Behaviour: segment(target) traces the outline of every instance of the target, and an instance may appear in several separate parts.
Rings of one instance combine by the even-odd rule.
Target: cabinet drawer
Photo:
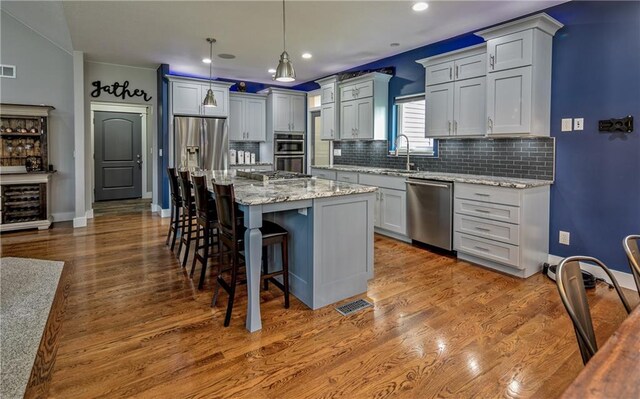
[[[406,191],[406,179],[402,177],[397,177],[391,176],[361,173],[359,176],[359,183],[361,184],[404,191]]]
[[[520,250],[518,246],[497,242],[476,237],[465,234],[459,233],[457,243],[457,251],[466,253],[486,259],[515,267],[521,269],[519,255]]]
[[[319,169],[314,169],[312,168],[311,174],[314,176],[325,179],[332,180],[336,180],[336,172],[334,171]]]
[[[371,81],[352,84],[348,84],[341,86],[340,91],[340,101],[346,101],[360,98],[373,97],[373,82]]]
[[[486,53],[481,53],[483,54],[479,54],[455,60],[455,79],[460,80],[484,76],[486,75]]]
[[[454,225],[455,231],[472,235],[492,240],[495,240],[514,245],[519,245],[519,235],[520,227],[517,225],[484,219],[472,216],[460,214],[455,214],[454,219]]]
[[[454,211],[457,213],[472,216],[515,224],[519,224],[520,220],[520,208],[506,205],[495,204],[456,198],[454,201]]]
[[[426,86],[431,86],[437,84],[449,82],[453,81],[454,61],[449,61],[429,66],[425,68],[426,75],[425,76]]]
[[[455,185],[455,197],[465,199],[515,206],[520,206],[520,191],[515,189],[500,187],[487,186],[476,184],[470,184],[460,183]]]
[[[336,180],[344,182],[354,183],[358,183],[358,173],[356,172],[346,172],[338,171],[337,174]]]

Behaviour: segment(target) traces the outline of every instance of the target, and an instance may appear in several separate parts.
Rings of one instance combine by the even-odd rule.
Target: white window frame
[[[434,156],[436,143],[433,139],[425,137],[424,133],[424,129],[422,129],[422,136],[420,137],[418,142],[423,144],[430,143],[430,146],[425,149],[423,145],[420,149],[414,147],[417,137],[416,133],[413,134],[404,132],[402,126],[403,122],[402,105],[404,104],[422,100],[423,102],[425,99],[425,93],[418,93],[420,94],[415,94],[396,97],[394,103],[394,107],[396,107],[396,124],[395,128],[396,132],[396,137],[400,134],[407,134],[410,138],[410,142],[411,146],[410,150],[410,154],[430,156]],[[404,138],[399,141],[399,144],[398,150],[403,153],[406,151],[407,142]],[[392,154],[395,151],[391,151]]]

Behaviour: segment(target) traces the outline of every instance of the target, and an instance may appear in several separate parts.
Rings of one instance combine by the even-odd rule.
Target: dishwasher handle
[[[408,185],[414,185],[425,186],[443,188],[447,188],[447,189],[451,187],[451,185],[446,183],[436,183],[421,181],[411,180],[407,180],[406,183]]]

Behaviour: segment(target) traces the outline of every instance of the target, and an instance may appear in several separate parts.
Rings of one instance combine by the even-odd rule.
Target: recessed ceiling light
[[[235,59],[236,57],[236,56],[232,54],[222,53],[223,54],[218,54],[218,57],[224,59]]]
[[[416,2],[412,7],[413,10],[418,12],[426,10],[429,7],[427,3],[425,2]]]
[[[302,58],[307,59],[308,59],[312,58],[312,54],[308,53],[303,53],[302,56]]]
[[[204,58],[203,57],[202,62],[206,64],[209,64],[213,61],[209,58]]]
[[[268,71],[268,73],[272,74],[276,73],[276,69],[272,68],[271,67]]]
[[[392,43],[390,43],[391,48],[392,47],[396,47],[400,46],[400,43],[394,42]]]

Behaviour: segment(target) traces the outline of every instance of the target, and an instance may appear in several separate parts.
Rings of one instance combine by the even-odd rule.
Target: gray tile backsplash
[[[229,148],[231,149],[246,151],[256,154],[256,162],[260,161],[259,157],[260,157],[260,142],[229,142]]]
[[[552,180],[554,176],[555,139],[550,137],[538,137],[534,138],[506,138],[488,139],[484,138],[470,139],[438,139],[438,150],[437,157],[431,157],[412,155],[410,160],[422,171],[475,174],[507,177]],[[341,148],[342,155],[334,157],[334,164],[394,168],[401,169],[405,167],[406,159],[402,152],[399,157],[389,155],[387,141],[343,141],[334,143],[334,148]]]

